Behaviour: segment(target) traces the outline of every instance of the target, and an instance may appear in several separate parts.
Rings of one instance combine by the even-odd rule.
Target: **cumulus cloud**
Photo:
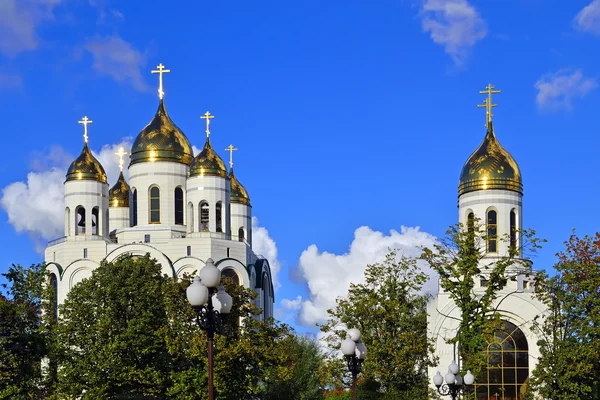
[[[600,35],[600,0],[595,0],[585,7],[576,15],[574,19],[574,23],[577,29],[584,32],[588,32],[596,35]]]
[[[278,257],[278,250],[275,241],[270,236],[267,229],[264,227],[259,226],[259,221],[257,217],[252,217],[252,247],[254,252],[258,255],[260,255],[268,260],[270,265],[274,288],[277,290],[280,285],[278,280],[278,276],[281,266]]]
[[[298,310],[298,323],[308,327],[327,322],[327,309],[333,308],[338,297],[345,296],[351,283],[364,283],[364,274],[367,264],[383,261],[390,248],[398,250],[400,254],[407,256],[420,256],[422,246],[432,246],[435,241],[435,237],[417,228],[402,227],[400,231],[392,230],[387,235],[364,226],[356,230],[348,252],[340,255],[327,252],[321,252],[314,244],[310,246],[301,254],[298,267],[308,287],[309,297],[300,303],[300,299],[281,301],[282,306],[293,310],[296,305]],[[425,292],[434,293],[436,289],[436,280],[433,271],[427,270],[431,278],[424,288]],[[422,268],[426,268],[424,264],[420,264]]]
[[[468,57],[470,48],[487,35],[487,29],[486,24],[477,11],[467,0],[424,0],[421,11],[422,21],[422,27],[424,31],[429,33],[433,41],[437,44],[441,45],[457,66],[463,65]]]
[[[47,154],[34,157],[35,161],[32,164],[32,171],[28,173],[26,181],[13,182],[2,189],[2,195],[0,199],[0,205],[7,213],[8,221],[18,233],[27,233],[32,239],[38,252],[43,253],[45,242],[63,235],[64,201],[64,183],[66,171],[70,163],[75,158],[59,147],[53,147]],[[106,170],[110,185],[115,183],[119,173],[118,160],[115,154],[120,146],[129,149],[131,145],[130,140],[124,140],[119,144],[103,146],[101,150],[93,153]]]
[[[142,76],[141,68],[145,65],[145,55],[131,44],[116,35],[105,37],[96,37],[88,40],[84,45],[84,49],[92,55],[93,59],[93,69],[101,75],[108,76],[118,82],[124,82],[130,84],[136,89],[142,91],[147,91],[148,87]]]
[[[585,77],[580,70],[572,70],[564,69],[556,72],[547,74],[541,77],[534,85],[537,90],[536,101],[539,108],[552,110],[561,109],[571,110],[573,99],[582,98],[598,86],[596,79]]]
[[[62,2],[60,0],[2,0],[0,3],[0,52],[12,58],[22,52],[34,50],[39,46],[39,38],[37,34],[38,27],[42,22],[53,19],[53,9]]]
[[[302,296],[297,296],[297,298],[293,300],[290,300],[285,298],[281,300],[281,306],[286,309],[291,310],[298,310],[301,308],[302,304]]]

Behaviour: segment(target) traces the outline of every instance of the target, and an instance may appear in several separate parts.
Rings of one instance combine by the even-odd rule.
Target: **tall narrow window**
[[[491,253],[497,253],[497,213],[494,209],[487,212],[487,251]]]
[[[242,227],[240,227],[238,233],[238,237],[240,242],[243,242],[244,240],[244,228]]]
[[[183,225],[184,221],[184,209],[183,204],[184,206],[183,192],[182,188],[178,187],[177,187],[174,194],[175,196],[175,224]]]
[[[76,210],[76,235],[85,235],[86,231],[86,215],[85,208],[83,207],[78,207]]]
[[[94,235],[98,235],[100,222],[99,219],[99,208],[95,206],[92,210],[92,234]]]
[[[472,249],[474,248],[475,242],[475,235],[474,237],[475,228],[474,223],[475,225],[475,220],[474,213],[470,212],[467,217],[467,229],[468,235],[467,237],[469,241],[469,243]]]
[[[510,245],[512,248],[516,248],[517,244],[517,233],[516,218],[516,214],[514,209],[513,208],[510,212]]]
[[[65,212],[65,236],[69,236],[70,234],[71,219],[70,208],[68,207],[66,207]]]
[[[219,201],[216,205],[216,216],[215,214],[216,220],[216,232],[222,232],[222,203],[220,202]]]
[[[187,222],[188,232],[194,232],[195,227],[194,224],[194,207],[192,202],[188,203],[188,217]]]
[[[200,206],[200,223],[199,230],[202,231],[209,231],[209,205],[206,203],[201,203]]]
[[[57,279],[56,274],[52,273],[51,272],[49,279],[50,280],[49,285],[52,291],[50,301],[52,311],[52,315],[54,319],[56,319],[58,314],[58,301],[57,296],[58,298],[57,287]]]
[[[157,187],[152,187],[150,190],[150,223],[160,223],[160,189]]]
[[[132,202],[133,206],[132,211],[132,226],[137,226],[138,222],[138,209],[137,194],[137,190],[134,189],[132,196]]]

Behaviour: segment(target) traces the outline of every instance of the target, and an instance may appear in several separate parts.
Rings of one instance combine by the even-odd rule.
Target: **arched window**
[[[507,321],[502,321],[501,327],[495,332],[493,341],[489,343],[485,352],[488,362],[487,367],[482,370],[475,381],[476,399],[481,400],[497,399],[502,400],[515,400],[524,398],[526,392],[529,375],[528,352],[528,344],[524,333],[515,325]]]
[[[516,213],[514,209],[513,208],[510,212],[510,245],[512,248],[516,248],[517,244],[517,232],[516,217]]]
[[[498,251],[497,246],[497,212],[494,210],[489,210],[487,214],[487,251],[490,253],[495,253]]]
[[[193,232],[194,230],[194,210],[193,203],[189,202],[188,205],[188,230],[189,232]]]
[[[65,212],[65,236],[69,236],[71,233],[70,234],[71,219],[70,208],[68,207],[66,207]]]
[[[98,232],[100,222],[99,217],[99,208],[95,206],[92,210],[92,235],[98,235],[99,230]]]
[[[149,192],[150,196],[149,195],[150,203],[150,223],[160,223],[160,189],[155,186],[151,187]]]
[[[177,187],[175,190],[174,194],[175,200],[175,224],[182,225],[183,225],[184,221],[184,206],[183,191],[181,187]]]
[[[85,235],[86,231],[86,215],[85,208],[80,206],[76,208],[75,218],[76,220],[76,230],[75,234],[78,235]]]
[[[50,300],[51,302],[51,311],[52,309],[54,319],[56,319],[58,314],[58,300],[57,283],[57,279],[56,274],[52,273],[51,272],[49,279],[49,286],[52,291],[51,296],[52,296]]]
[[[221,271],[222,278],[223,277],[228,278],[232,280],[233,284],[238,285],[240,284],[240,280],[238,275],[233,268],[227,268]]]
[[[209,207],[208,203],[204,202],[200,204],[200,223],[199,230],[202,231],[209,231]]]
[[[217,202],[216,207],[216,216],[215,214],[216,220],[216,232],[221,232],[223,231],[222,226],[222,204],[221,202]]]
[[[240,242],[243,242],[245,238],[244,235],[244,228],[242,227],[240,227],[238,231],[238,237]]]
[[[137,194],[137,190],[135,189],[133,190],[132,199],[132,203],[133,207],[132,210],[132,226],[137,226],[138,222],[138,207]]]
[[[263,284],[262,282],[263,290],[263,315],[265,319],[267,319],[271,316],[270,313],[270,284],[267,275],[263,275]]]

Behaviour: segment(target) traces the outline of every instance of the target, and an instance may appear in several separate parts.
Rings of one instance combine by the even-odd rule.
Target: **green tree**
[[[43,397],[42,376],[42,360],[46,353],[45,338],[43,329],[42,304],[41,300],[45,276],[43,264],[39,264],[26,268],[15,264],[3,275],[9,283],[1,285],[4,293],[0,292],[0,399],[37,399]]]
[[[517,232],[519,246],[507,246],[508,252],[493,258],[487,258],[486,244],[488,236],[483,225],[475,218],[466,226],[459,224],[450,227],[445,237],[440,239],[432,248],[425,248],[421,256],[439,276],[440,287],[447,293],[460,310],[459,329],[456,336],[448,341],[449,344],[458,344],[459,354],[464,366],[476,376],[487,363],[484,352],[500,322],[500,316],[495,307],[494,303],[510,278],[519,274],[530,272],[530,261],[519,258],[519,254],[531,254],[538,250],[542,241],[536,238],[534,230],[522,230]],[[510,236],[494,238],[500,243],[510,244]],[[484,288],[479,288],[478,284],[481,276],[485,276],[488,282]]]
[[[537,275],[536,294],[548,307],[547,313],[538,318],[536,325],[542,337],[538,344],[541,356],[533,373],[532,389],[546,399],[554,400],[597,399],[600,364],[598,357],[600,350],[600,233],[580,238],[573,234],[565,244],[566,248],[557,255],[558,260],[554,267],[557,274],[551,278],[545,273]]]
[[[345,338],[345,328],[357,327],[361,332],[368,351],[361,375],[362,386],[361,390],[363,399],[377,399],[412,400],[428,398],[428,386],[427,369],[432,363],[431,353],[432,347],[427,337],[426,305],[429,297],[420,293],[422,286],[429,278],[418,268],[416,259],[398,256],[393,250],[383,262],[370,265],[365,270],[365,284],[351,284],[346,298],[337,298],[335,309],[329,310],[329,321],[321,329],[326,335],[325,339],[332,349],[339,349],[341,339]],[[337,360],[342,357],[336,355],[331,370],[341,372],[344,365]],[[347,385],[347,370],[345,370],[345,385]],[[334,384],[332,389],[340,389],[339,385]]]

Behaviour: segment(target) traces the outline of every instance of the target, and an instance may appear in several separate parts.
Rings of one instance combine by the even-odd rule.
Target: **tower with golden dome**
[[[484,293],[496,261],[508,256],[511,250],[516,250],[516,262],[504,272],[509,282],[499,293],[493,304],[499,313],[501,320],[500,326],[489,343],[486,352],[491,363],[475,378],[476,399],[517,399],[526,392],[530,376],[540,355],[537,343],[540,338],[533,324],[535,318],[546,310],[545,305],[534,297],[532,265],[530,261],[523,259],[521,239],[518,231],[522,229],[523,213],[523,185],[521,172],[515,159],[500,143],[494,130],[492,109],[497,106],[492,101],[492,95],[501,93],[490,84],[479,93],[487,96],[483,104],[477,106],[486,110],[485,136],[475,151],[470,155],[462,168],[458,184],[458,219],[463,229],[474,229],[475,224],[480,225],[483,245],[478,275],[473,290],[475,295]],[[428,333],[434,344],[439,366],[448,366],[454,359],[460,364],[457,353],[457,345],[451,345],[447,342],[456,337],[462,312],[448,293],[438,286],[438,292],[428,305]],[[429,367],[429,376],[433,377],[437,371],[446,372],[438,367]]]
[[[65,236],[50,242],[45,252],[48,271],[55,275],[58,302],[63,302],[72,287],[92,274],[102,261],[113,261],[125,254],[142,256],[148,253],[161,264],[163,273],[176,279],[188,274],[194,274],[203,267],[207,259],[212,258],[223,274],[238,283],[257,292],[256,307],[263,309],[262,318],[273,316],[273,286],[269,262],[252,251],[252,211],[248,193],[233,173],[232,149],[236,149],[230,144],[230,170],[212,146],[209,127],[214,117],[208,111],[200,117],[206,123],[204,148],[195,156],[188,136],[176,125],[167,112],[164,99],[163,74],[171,72],[161,64],[151,72],[159,75],[158,106],[151,120],[137,135],[128,154],[123,148],[116,154],[119,158],[120,174],[110,190],[105,171],[88,146],[88,126],[92,121],[85,117],[80,121],[84,128],[84,148],[67,171],[65,185]],[[125,155],[129,155],[128,181],[124,175]]]

